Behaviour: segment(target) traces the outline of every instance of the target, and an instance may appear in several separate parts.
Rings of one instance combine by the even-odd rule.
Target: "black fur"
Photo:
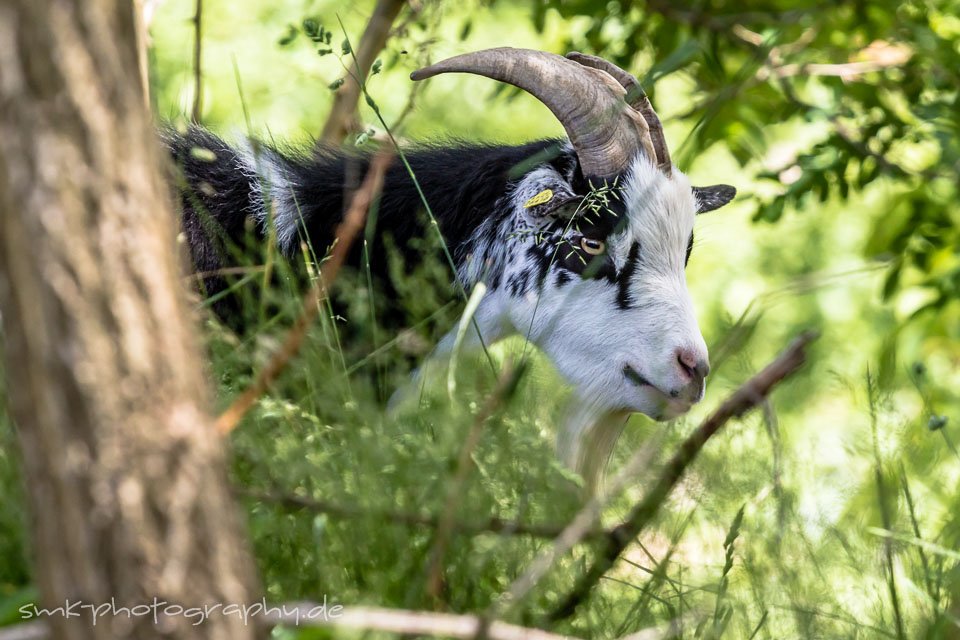
[[[721,184],[704,187],[693,187],[693,191],[698,203],[698,213],[703,213],[715,210],[729,203],[735,196],[737,191],[736,188],[730,185]]]
[[[633,301],[630,295],[630,287],[632,278],[640,259],[640,252],[641,248],[639,242],[632,242],[627,259],[621,271],[618,275],[617,284],[617,295],[616,300],[619,309],[626,310],[632,308]]]
[[[184,135],[168,129],[162,133],[177,169],[184,230],[197,272],[213,272],[236,264],[239,255],[250,249],[247,239],[262,240],[265,231],[251,219],[265,204],[258,201],[253,176],[244,173],[242,156],[205,129],[191,127]],[[470,251],[469,240],[478,226],[491,216],[505,216],[510,212],[491,206],[509,192],[510,185],[534,165],[549,161],[559,172],[576,173],[573,155],[560,153],[561,141],[546,140],[515,146],[492,146],[452,142],[451,146],[425,146],[404,151],[451,253],[458,262]],[[252,150],[264,162],[282,163],[284,177],[292,186],[302,225],[315,252],[321,257],[330,245],[352,194],[362,181],[370,163],[369,154],[346,152],[319,147],[304,155],[268,146]],[[421,198],[406,166],[397,157],[387,172],[373,222],[376,226],[369,252],[373,277],[387,282],[386,240],[389,236],[408,269],[422,261],[417,240],[431,233]],[[202,279],[206,295],[217,295],[226,287],[226,279],[217,275]],[[238,302],[229,297],[214,306],[221,317],[235,313]],[[355,266],[361,265],[362,245],[356,242],[347,261]],[[499,282],[500,274],[491,274],[493,280]]]
[[[556,142],[542,141],[514,147],[477,146],[429,147],[408,150],[405,154],[452,254],[460,256],[468,240],[479,225],[492,215],[507,215],[506,211],[497,212],[492,205],[506,193],[512,169]],[[289,158],[290,167],[296,176],[297,192],[305,227],[311,240],[325,247],[333,240],[332,233],[343,216],[344,196],[355,189],[367,171],[369,158],[365,156],[350,156],[324,149],[306,158]],[[377,236],[388,233],[403,252],[408,250],[412,239],[422,237],[427,231],[428,218],[423,215],[423,203],[408,170],[398,157],[387,173],[377,215]]]
[[[257,264],[263,251],[265,208],[271,206],[260,193],[283,187],[285,198],[274,192],[273,202],[286,202],[273,215],[285,217],[287,228],[298,231],[283,248],[288,259],[298,258],[300,240],[306,240],[319,258],[325,254],[355,190],[359,187],[369,167],[370,154],[317,147],[306,153],[261,145],[241,154],[206,130],[194,126],[182,134],[168,129],[162,133],[174,161],[183,215],[182,223],[196,271],[207,274],[201,280],[204,293],[215,298],[214,310],[236,328],[243,306],[236,295],[222,295],[230,282],[217,272],[238,264]],[[579,201],[590,188],[579,170],[575,155],[562,141],[546,140],[514,146],[497,146],[452,142],[448,145],[422,146],[405,151],[409,169],[398,156],[388,170],[378,204],[370,212],[366,237],[371,274],[384,295],[378,310],[380,320],[400,327],[403,317],[389,274],[388,249],[396,248],[406,273],[424,261],[422,239],[434,234],[412,171],[457,267],[468,259],[479,260],[488,270],[483,277],[495,289],[501,285],[504,266],[487,255],[473,255],[477,229],[489,220],[491,233],[498,231],[505,216],[513,214],[509,207],[496,205],[512,192],[512,185],[535,167],[548,163],[571,182],[571,199]],[[623,310],[632,306],[627,284],[639,258],[639,246],[633,245],[626,266],[618,273],[608,255],[589,256],[576,244],[562,244],[555,252],[534,242],[526,251],[535,266],[534,273],[517,273],[504,284],[513,297],[544,286],[552,259],[558,259],[559,266],[583,277],[603,278],[617,286],[617,303]],[[577,219],[576,230],[579,235],[602,240],[626,224],[624,204],[615,197],[604,209]],[[736,192],[731,186],[694,188],[701,212],[724,205]],[[348,265],[362,266],[363,243],[355,242],[348,258]],[[281,186],[266,184],[252,165],[254,157],[264,174],[280,174]],[[560,229],[568,223],[559,218],[555,223]],[[558,286],[571,279],[558,277]],[[437,257],[445,262],[447,257],[440,251]],[[488,253],[495,243],[485,242]]]
[[[162,131],[162,137],[170,152],[175,168],[173,180],[181,205],[181,226],[189,247],[195,270],[199,274],[214,274],[234,263],[245,236],[248,215],[252,214],[250,178],[240,171],[241,158],[223,141],[202,129],[193,128],[184,137],[171,130]],[[220,275],[208,275],[200,279],[201,291],[208,295],[215,295],[227,287],[227,279]],[[236,300],[225,299],[215,306],[222,317],[235,313]]]

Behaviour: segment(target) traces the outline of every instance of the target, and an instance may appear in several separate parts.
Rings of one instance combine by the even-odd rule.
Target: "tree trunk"
[[[247,603],[257,596],[255,572],[239,514],[228,493],[221,442],[213,430],[200,355],[181,289],[175,253],[175,223],[161,172],[161,157],[139,83],[133,4],[128,0],[4,0],[0,5],[0,310],[4,326],[10,409],[18,428],[31,515],[35,577],[45,607],[63,606],[67,600],[130,606],[158,602],[185,607]],[[256,629],[235,615],[212,615],[203,625],[161,603],[157,616],[104,615],[92,626],[88,610],[78,619],[48,618],[54,636],[64,638],[250,638]]]

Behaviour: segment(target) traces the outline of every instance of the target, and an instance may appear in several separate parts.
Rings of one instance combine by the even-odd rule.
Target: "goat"
[[[575,53],[563,56],[525,49],[497,48],[456,56],[412,73],[415,82],[450,71],[477,74],[516,86],[543,102],[564,127],[568,139],[539,141],[517,146],[453,145],[416,148],[406,154],[412,173],[396,162],[387,173],[379,205],[372,256],[383,250],[382,237],[389,234],[406,261],[419,260],[411,241],[432,231],[420,216],[421,189],[454,260],[458,282],[468,291],[483,281],[488,290],[477,308],[473,344],[490,343],[514,333],[524,335],[548,355],[562,376],[572,384],[579,407],[559,434],[560,456],[587,476],[596,474],[619,435],[625,416],[636,411],[662,421],[681,415],[702,398],[709,369],[707,349],[696,320],[684,273],[692,247],[695,215],[727,204],[736,193],[732,186],[693,187],[671,161],[660,121],[635,77],[601,58]],[[252,214],[260,237],[266,237],[272,223],[280,252],[294,257],[304,237],[319,249],[329,246],[344,211],[345,195],[363,176],[371,158],[318,146],[307,157],[298,157],[261,144],[257,152],[232,148],[203,129],[192,128],[182,135],[169,133],[167,143],[188,184],[182,195],[183,225],[196,270],[203,273],[207,294],[221,292],[225,282],[215,273],[227,265],[224,241],[239,241]],[[436,355],[448,353],[454,342],[453,330],[436,346]],[[213,158],[195,158],[196,147],[212,151]],[[386,266],[371,265],[375,275],[384,276]]]

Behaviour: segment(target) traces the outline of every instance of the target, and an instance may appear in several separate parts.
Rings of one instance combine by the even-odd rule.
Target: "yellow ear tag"
[[[550,201],[553,197],[553,191],[550,189],[545,189],[525,202],[524,208],[530,208]]]

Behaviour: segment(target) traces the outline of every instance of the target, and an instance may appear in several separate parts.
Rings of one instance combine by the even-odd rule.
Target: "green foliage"
[[[956,205],[960,180],[960,112],[956,88],[960,83],[960,31],[956,16],[960,5],[952,0],[929,3],[834,3],[827,7],[814,3],[752,2],[746,7],[710,1],[684,4],[652,2],[644,10],[631,4],[588,1],[570,3],[557,1],[538,6],[538,16],[552,6],[564,17],[588,16],[590,28],[568,39],[570,48],[585,48],[609,57],[629,68],[635,66],[637,51],[656,62],[643,80],[647,86],[668,74],[683,73],[695,86],[691,107],[680,116],[697,120],[680,157],[688,160],[713,144],[724,144],[742,166],[770,183],[770,189],[758,184],[754,218],[775,223],[788,208],[808,209],[833,197],[848,202],[859,191],[881,191],[890,203],[887,215],[873,222],[873,234],[864,251],[866,257],[886,260],[890,264],[884,294],[888,297],[915,286],[931,293],[931,299],[913,313],[922,317],[956,307],[960,283],[960,228]],[[793,153],[761,168],[756,163],[769,150],[779,124],[790,120],[807,123],[811,145],[793,145]]]
[[[887,301],[923,299],[910,309],[907,320],[915,322],[922,333],[947,336],[955,346],[960,337],[960,222],[957,204],[960,179],[960,112],[957,88],[960,84],[960,4],[953,0],[933,2],[842,2],[829,4],[764,1],[735,6],[715,0],[680,3],[651,2],[642,8],[627,2],[553,0],[536,6],[535,21],[543,30],[549,6],[565,19],[587,18],[588,29],[568,35],[563,48],[580,48],[604,55],[627,68],[636,68],[638,58],[650,61],[643,82],[650,92],[667,75],[680,75],[692,87],[688,108],[676,116],[694,123],[678,157],[683,164],[713,145],[723,145],[757,180],[752,198],[755,221],[776,222],[788,211],[808,212],[830,201],[860,207],[862,197],[885,200],[878,214],[862,221],[871,231],[862,251],[864,257],[888,265],[881,296]],[[788,123],[801,142],[785,141],[783,131]],[[660,93],[657,102],[668,102]]]
[[[12,423],[6,411],[6,388],[4,370],[0,365],[0,494],[3,498],[0,502],[0,626],[11,623],[8,603],[16,602],[21,589],[28,582],[30,573],[27,561],[26,532],[26,518],[23,506],[24,497],[20,480],[20,471]],[[0,333],[0,347],[4,337]]]
[[[426,3],[419,14],[404,14],[367,83],[357,147],[400,122],[405,135],[515,141],[560,133],[550,116],[532,100],[475,78],[446,77],[426,85],[411,111],[409,72],[429,59],[501,44],[599,53],[637,73],[663,116],[676,162],[698,183],[730,182],[742,192],[732,210],[701,216],[688,275],[714,362],[707,397],[689,418],[668,427],[633,416],[610,464],[617,469],[633,451],[656,439],[661,450],[639,481],[603,511],[605,527],[622,520],[693,425],[803,327],[823,330],[806,371],[778,389],[769,405],[712,439],[671,499],[575,616],[552,630],[587,637],[613,637],[670,624],[678,638],[896,637],[898,616],[908,637],[954,638],[960,616],[960,457],[956,445],[960,408],[960,219],[958,212],[960,28],[957,2],[704,2],[540,0],[518,3]],[[390,250],[387,259],[398,296],[389,300],[364,271],[343,273],[302,351],[232,437],[232,479],[243,501],[269,600],[328,599],[336,603],[483,612],[550,541],[504,529],[480,531],[494,519],[553,528],[565,525],[581,505],[580,484],[553,457],[555,426],[570,409],[565,389],[544,360],[516,339],[492,348],[492,362],[534,358],[515,395],[486,424],[453,519],[458,525],[444,558],[441,602],[426,596],[426,569],[463,440],[496,382],[486,357],[460,362],[455,394],[448,396],[444,371],[414,386],[408,372],[459,316],[463,303],[444,260],[411,266]],[[327,83],[344,76],[372,3],[295,2],[261,3],[211,0],[205,41],[208,125],[224,132],[247,128],[282,139],[319,131],[331,98]],[[252,330],[239,336],[210,318],[203,327],[220,407],[247,386],[300,310],[301,270],[266,254],[249,267],[275,260],[270,284],[256,268],[233,280]],[[11,425],[0,416],[0,546],[0,612],[29,585],[22,500]],[[167,0],[154,27],[153,75],[160,116],[174,117],[190,103],[189,0]],[[511,616],[511,622],[534,624],[562,598],[593,559],[594,545],[584,543],[562,559]],[[405,313],[407,330],[390,336],[379,321],[390,307]],[[399,388],[410,401],[388,413],[384,401]],[[329,637],[328,632],[282,632],[277,637]],[[419,250],[436,252],[437,237],[427,237]]]

